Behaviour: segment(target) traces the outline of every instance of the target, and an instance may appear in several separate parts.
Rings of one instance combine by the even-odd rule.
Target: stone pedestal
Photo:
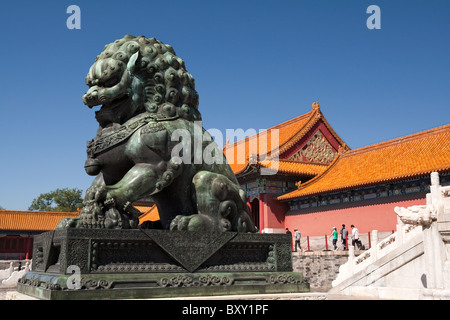
[[[277,293],[304,292],[309,291],[309,285],[305,283],[301,274],[292,271],[292,262],[290,238],[283,234],[260,234],[225,232],[220,234],[188,231],[142,230],[65,229],[43,233],[35,238],[33,252],[33,269],[19,280],[17,291],[22,293],[43,299],[117,299],[156,298],[189,296]]]

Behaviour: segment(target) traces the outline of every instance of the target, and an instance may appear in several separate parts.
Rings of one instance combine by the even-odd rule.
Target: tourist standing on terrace
[[[336,227],[333,227],[332,234],[331,234],[334,250],[337,250],[337,243],[338,235]]]
[[[342,224],[342,227],[340,231],[341,237],[343,248],[343,250],[347,250],[347,246],[348,232],[346,228],[345,229],[345,224]]]
[[[355,244],[357,245],[358,249],[361,249],[361,243],[359,237],[359,231],[353,224],[351,225],[352,231],[352,246],[355,246]]]
[[[300,240],[301,238],[301,234],[298,230],[297,228],[294,229],[295,233],[294,235],[295,237],[295,253],[297,250],[297,244],[300,250],[301,250]]]

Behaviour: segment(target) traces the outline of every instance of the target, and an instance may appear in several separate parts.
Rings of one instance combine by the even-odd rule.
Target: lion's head
[[[105,46],[103,52],[96,58],[95,62],[91,67],[86,77],[86,83],[90,88],[83,97],[83,102],[91,108],[95,106],[102,105],[101,109],[96,112],[96,118],[102,128],[108,127],[114,124],[121,124],[138,114],[146,111],[160,118],[180,117],[190,121],[200,120],[201,116],[198,110],[198,98],[193,77],[185,68],[185,63],[181,58],[177,57],[172,47],[152,38],[147,39],[143,36],[135,37],[127,34],[125,37]]]

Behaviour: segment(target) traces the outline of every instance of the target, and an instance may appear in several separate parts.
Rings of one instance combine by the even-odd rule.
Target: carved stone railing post
[[[378,254],[378,241],[379,243],[378,235],[378,230],[372,230],[371,238],[372,243],[371,250],[374,252],[370,254],[372,255],[372,259],[374,262],[377,258]]]
[[[353,246],[349,246],[349,257],[348,262],[351,268],[351,274],[355,273],[354,272],[355,266],[355,247]]]
[[[397,216],[397,224],[396,229],[397,227],[397,232],[396,241],[398,241],[398,245],[400,245],[404,243],[405,223],[404,225],[403,221],[399,218],[401,217]]]
[[[439,181],[439,175],[434,172],[431,175],[431,179],[430,194],[427,194],[427,205],[430,197],[432,206],[432,210],[436,212],[437,220],[436,232],[438,235],[440,247],[435,249],[435,255],[441,259],[442,263],[438,266],[435,266],[441,268],[436,270],[436,282],[440,281],[441,285],[438,287],[442,287],[446,289],[450,289],[450,186],[442,187]]]
[[[440,194],[439,189],[441,188],[439,180],[439,175],[437,172],[433,172],[430,174],[431,182],[430,188],[431,200],[431,204],[437,206],[439,202]],[[428,200],[427,203],[428,205]]]

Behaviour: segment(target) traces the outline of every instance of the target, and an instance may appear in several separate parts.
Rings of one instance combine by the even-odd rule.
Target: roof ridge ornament
[[[313,110],[320,110],[320,106],[318,102],[318,101],[314,102],[313,101],[312,106]]]
[[[348,152],[348,148],[346,143],[341,144],[343,145],[339,145],[338,153],[340,154],[344,154],[344,153]]]

